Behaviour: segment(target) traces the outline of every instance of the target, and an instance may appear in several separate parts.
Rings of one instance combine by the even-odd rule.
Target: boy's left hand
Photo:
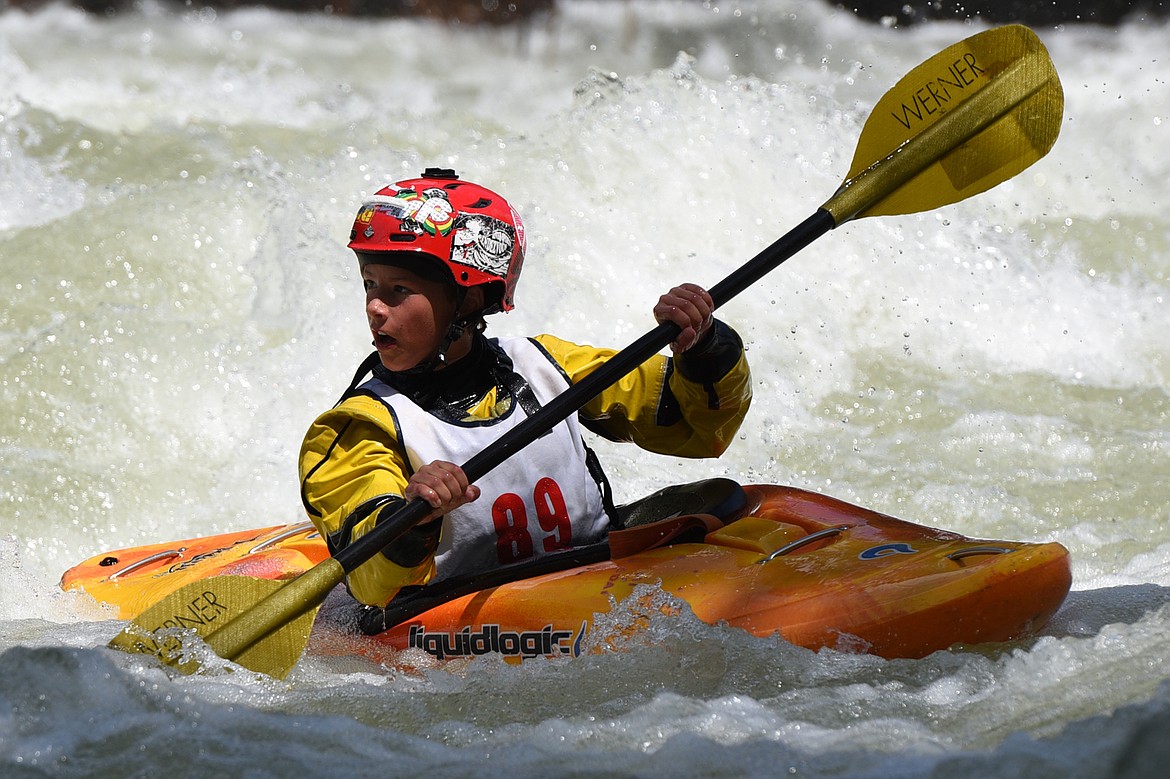
[[[699,342],[712,325],[714,306],[713,300],[707,291],[695,284],[686,283],[675,287],[661,297],[653,310],[654,317],[658,323],[672,322],[680,327],[680,333],[670,345],[673,352],[680,354]]]

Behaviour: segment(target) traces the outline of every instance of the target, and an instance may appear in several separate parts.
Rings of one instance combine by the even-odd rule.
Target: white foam
[[[1039,642],[904,661],[805,650],[692,621],[658,623],[653,643],[575,661],[510,667],[487,660],[414,674],[312,657],[281,684],[230,671],[174,679],[146,661],[101,650],[118,625],[93,605],[55,592],[63,568],[106,549],[299,518],[294,453],[311,418],[332,404],[368,347],[358,281],[344,243],[360,199],[392,180],[441,164],[504,191],[524,215],[532,241],[515,313],[493,319],[490,334],[552,332],[585,342],[621,346],[650,329],[653,299],[682,279],[711,285],[811,213],[837,188],[870,105],[908,68],[982,25],[938,24],[905,31],[866,25],[847,13],[792,0],[727,5],[641,1],[565,3],[557,18],[522,33],[405,21],[357,21],[253,11],[177,14],[158,6],[107,21],[61,8],[0,13],[0,295],[0,394],[11,415],[0,423],[0,505],[8,535],[0,545],[3,663],[46,696],[46,720],[20,720],[25,734],[5,757],[94,750],[96,765],[125,774],[157,771],[177,754],[219,754],[235,774],[293,765],[307,775],[385,766],[544,775],[568,761],[618,773],[926,775],[944,765],[956,775],[979,775],[984,758],[1089,771],[1108,764],[1134,729],[1164,716],[1165,694],[1157,692],[1168,580],[1165,402],[1167,363],[1166,99],[1160,25],[1043,31],[1066,87],[1066,120],[1053,154],[1009,184],[935,214],[859,221],[830,233],[724,308],[749,345],[757,399],[728,456],[713,464],[647,458],[632,447],[597,444],[621,498],[709,474],[795,484],[973,535],[1062,541],[1074,552],[1074,598]],[[126,732],[159,751],[118,751]],[[24,701],[22,688],[8,686],[3,701]]]

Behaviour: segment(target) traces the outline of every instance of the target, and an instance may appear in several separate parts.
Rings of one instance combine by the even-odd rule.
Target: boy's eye
[[[402,297],[406,297],[414,293],[412,288],[399,284],[392,284],[386,287],[382,287],[383,293],[389,296]],[[364,279],[363,284],[364,290],[368,293],[379,289],[379,284],[375,281],[371,279]]]

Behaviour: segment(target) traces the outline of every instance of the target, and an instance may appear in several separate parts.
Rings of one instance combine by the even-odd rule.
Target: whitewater
[[[369,347],[355,262],[344,246],[361,198],[429,166],[449,167],[506,195],[525,218],[530,246],[514,312],[491,318],[489,335],[550,334],[620,348],[650,329],[652,301],[681,280],[711,285],[812,213],[838,188],[870,108],[904,73],[948,45],[987,27],[977,20],[892,29],[804,0],[717,3],[605,0],[562,2],[554,16],[515,28],[475,29],[427,21],[299,16],[263,10],[180,11],[151,4],[108,19],[61,7],[0,12],[0,767],[5,776],[447,776],[1162,777],[1170,754],[1170,397],[1170,221],[1160,207],[1170,196],[1170,30],[1161,22],[1039,29],[1066,90],[1064,125],[1051,154],[1013,180],[971,200],[924,214],[858,220],[828,234],[719,311],[744,337],[753,371],[754,407],[728,454],[716,461],[683,462],[593,440],[621,500],[709,475],[797,486],[973,537],[1062,542],[1073,555],[1074,592],[1041,636],[1009,645],[957,648],[914,661],[808,649],[628,606],[603,619],[651,625],[619,651],[512,666],[490,658],[404,669],[310,651],[283,682],[216,661],[192,677],[104,646],[123,624],[85,595],[59,591],[62,571],[104,550],[301,520],[295,456],[308,423],[336,400]]]

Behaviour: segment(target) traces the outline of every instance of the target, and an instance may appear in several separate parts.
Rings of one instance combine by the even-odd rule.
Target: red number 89
[[[497,535],[497,554],[501,564],[516,562],[531,557],[534,553],[532,536],[529,530],[529,521],[524,502],[516,493],[504,493],[493,503],[492,518]],[[545,477],[538,481],[533,492],[538,524],[545,534],[542,540],[542,546],[545,553],[571,547],[571,524],[563,494],[555,480]]]

